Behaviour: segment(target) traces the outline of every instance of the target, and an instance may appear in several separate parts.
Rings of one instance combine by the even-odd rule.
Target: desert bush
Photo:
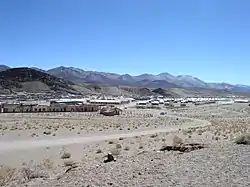
[[[116,144],[116,148],[119,149],[123,148],[122,147],[121,144]]]
[[[127,146],[125,146],[124,150],[129,151],[131,149]]]
[[[28,180],[32,179],[41,178],[48,178],[49,176],[46,172],[38,168],[30,169],[29,167],[25,167],[21,169],[21,173],[23,174],[24,179]]]
[[[97,149],[96,153],[98,154],[102,153],[102,150],[101,149]]]
[[[151,138],[155,138],[159,135],[155,134],[150,135]]]
[[[15,169],[5,166],[0,166],[0,186],[3,186],[7,184],[11,179],[15,171]]]
[[[174,146],[181,145],[184,143],[182,138],[179,137],[175,135],[173,139],[173,144]]]
[[[43,134],[48,135],[52,134],[51,131],[44,131]]]
[[[202,135],[203,133],[203,129],[202,131],[201,129],[197,131],[198,136],[199,135]]]
[[[235,139],[235,143],[238,144],[250,145],[250,134],[244,134],[239,136]]]
[[[114,144],[114,142],[113,141],[109,141],[108,144]]]
[[[36,133],[32,133],[31,136],[32,137],[36,137],[38,135]]]
[[[121,151],[121,149],[115,148],[114,148],[110,150],[110,153],[115,156],[120,155]]]
[[[143,149],[143,146],[141,145],[140,144],[139,149]]]
[[[68,160],[64,162],[64,166],[69,167],[73,166],[77,163],[71,160]]]
[[[67,159],[71,157],[71,153],[64,152],[62,156],[61,155],[61,159]]]

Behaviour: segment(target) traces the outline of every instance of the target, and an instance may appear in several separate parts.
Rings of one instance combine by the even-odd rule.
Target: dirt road
[[[133,137],[137,136],[146,135],[163,132],[175,132],[179,130],[180,129],[186,129],[191,128],[202,127],[207,126],[211,124],[209,121],[197,119],[193,119],[185,117],[181,117],[181,119],[190,119],[196,122],[196,125],[185,125],[173,127],[169,127],[156,129],[142,129],[134,131],[121,133],[111,133],[93,134],[82,137],[70,137],[64,138],[56,137],[53,139],[35,140],[31,140],[15,141],[17,140],[9,141],[1,141],[0,144],[0,153],[3,152],[17,150],[24,150],[42,147],[48,147],[59,146],[75,144],[83,144],[92,143],[100,141],[115,139],[117,139],[120,137]],[[168,115],[168,117],[173,117],[172,115]]]

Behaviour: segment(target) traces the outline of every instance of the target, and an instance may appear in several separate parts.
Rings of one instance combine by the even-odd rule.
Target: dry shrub
[[[61,157],[61,159],[67,159],[71,157],[71,153],[68,153],[67,152],[63,153],[63,155]]]
[[[44,161],[43,159],[42,166],[46,169],[53,169],[54,167],[54,162],[53,161],[49,159],[45,159]]]
[[[202,135],[204,131],[200,129],[200,130],[197,131],[198,136],[199,135]]]
[[[31,169],[27,167],[25,167],[21,169],[21,173],[22,173],[24,178],[27,180],[38,178],[47,178],[49,177],[47,173],[46,173],[42,170],[40,169],[42,168],[37,168]]]
[[[110,150],[110,153],[115,156],[120,155],[121,151],[121,149],[119,148],[114,148]]]
[[[75,162],[71,160],[68,160],[64,162],[64,166],[69,167],[76,165],[76,162]]]
[[[239,136],[235,139],[235,143],[238,144],[250,145],[250,134],[244,134]]]
[[[108,144],[114,144],[114,141],[109,141]]]
[[[151,138],[155,138],[159,135],[155,134],[150,135]]]
[[[53,133],[50,131],[44,131],[43,134],[47,135],[51,135]]]
[[[102,151],[103,150],[99,149],[95,152],[98,154],[102,153]]]
[[[143,149],[143,146],[141,145],[140,144],[139,149]]]
[[[127,146],[125,146],[124,150],[129,151],[131,149]]]
[[[173,145],[176,146],[182,145],[184,143],[183,139],[175,135],[173,139]]]
[[[122,147],[121,144],[116,144],[116,148],[119,149],[123,148]]]
[[[15,169],[5,166],[2,166],[1,164],[0,169],[0,186],[3,186],[7,184],[11,179],[15,171]]]

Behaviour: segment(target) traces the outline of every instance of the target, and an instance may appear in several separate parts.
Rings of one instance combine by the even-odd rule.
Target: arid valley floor
[[[126,108],[120,116],[102,116],[97,113],[66,113],[0,114],[0,165],[0,185],[7,186],[45,186],[118,186],[229,186],[250,186],[250,145],[235,144],[235,138],[239,136],[250,132],[250,107],[246,104],[235,104],[227,105],[210,104],[197,106],[191,105],[182,108],[142,109]],[[205,148],[188,152],[172,151],[159,151],[163,146],[177,143],[198,143],[203,144]],[[104,163],[104,158],[109,152],[115,157],[116,161]],[[163,115],[159,115],[163,112],[167,112]]]

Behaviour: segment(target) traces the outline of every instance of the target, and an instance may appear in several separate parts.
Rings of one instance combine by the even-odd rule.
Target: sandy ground
[[[122,116],[105,117],[95,113],[56,113],[34,114],[1,114],[0,118],[1,122],[0,147],[0,183],[11,186],[58,186],[234,186],[245,186],[250,185],[250,146],[237,145],[233,141],[235,137],[250,131],[250,111],[247,104],[219,105],[212,105],[190,106],[182,108],[155,110],[148,110],[126,109]],[[163,145],[171,145],[175,136],[180,137],[184,143],[202,143],[206,145],[204,149],[193,151],[189,153],[182,153],[173,151],[167,152],[158,152]],[[104,157],[108,152],[113,153],[117,162],[103,163]],[[70,153],[68,158],[62,160],[64,153]],[[159,115],[163,111],[167,111],[167,115]],[[70,168],[73,168],[69,172],[65,172]]]

